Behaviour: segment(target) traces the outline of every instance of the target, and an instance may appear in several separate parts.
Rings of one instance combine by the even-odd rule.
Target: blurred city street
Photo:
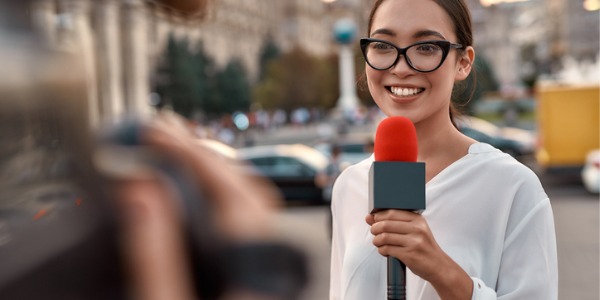
[[[545,185],[552,203],[554,212],[557,237],[559,269],[559,299],[599,299],[599,220],[598,216],[599,210],[598,196],[587,193],[579,184],[559,183],[545,183]]]
[[[559,299],[595,300],[600,298],[598,283],[600,279],[599,244],[600,232],[599,213],[600,215],[599,198],[598,194],[591,194],[584,189],[578,177],[571,175],[547,175],[541,174],[540,177],[552,204],[555,218],[559,260]],[[284,210],[282,218],[286,232],[285,236],[290,242],[305,250],[309,259],[312,278],[303,300],[328,299],[329,278],[330,246],[327,223],[330,206],[299,205],[291,205]],[[308,142],[315,138],[317,125],[301,128],[288,127],[263,136],[257,136],[257,143],[295,142],[296,137],[298,142]],[[367,132],[371,126],[360,126],[349,131]]]
[[[10,274],[4,281],[0,271],[0,298],[5,299],[3,292],[45,293],[45,286],[70,294],[70,285],[64,288],[45,282],[44,276],[61,281],[51,266],[42,272],[47,260],[34,260],[10,247],[25,245],[56,265],[64,275],[101,275],[85,282],[103,284],[105,278],[115,290],[131,292],[119,276],[105,276],[81,262],[93,262],[122,276],[122,262],[157,268],[152,273],[137,267],[139,278],[149,274],[174,280],[154,280],[178,292],[200,293],[171,273],[204,281],[200,276],[190,276],[187,267],[209,277],[208,289],[219,289],[212,279],[228,284],[237,277],[199,270],[204,266],[235,269],[213,258],[232,244],[217,245],[218,239],[188,231],[183,242],[176,239],[182,227],[203,230],[228,238],[261,243],[269,210],[257,203],[255,212],[242,206],[256,200],[285,200],[277,221],[277,237],[307,254],[310,280],[299,300],[329,300],[331,240],[330,205],[333,182],[345,167],[373,154],[377,125],[385,116],[404,117],[406,111],[419,130],[419,158],[427,161],[429,179],[461,157],[472,140],[489,144],[519,160],[538,175],[552,203],[558,249],[559,299],[600,300],[600,43],[600,0],[466,0],[436,4],[446,11],[433,28],[409,27],[407,19],[370,10],[375,1],[353,0],[104,0],[10,0],[0,5],[0,60],[7,75],[0,79],[1,118],[0,135],[0,250],[9,249],[11,256],[0,256],[0,267]],[[55,258],[54,241],[45,232],[53,230],[70,242],[92,248],[86,238],[112,248],[116,231],[107,232],[108,243],[72,224],[84,223],[115,230],[112,203],[106,220],[68,219],[62,213],[89,209],[94,198],[183,200],[176,213],[161,224],[181,226],[160,236],[151,226],[139,226],[144,234],[131,230],[134,243],[141,237],[159,237],[139,244],[126,259],[115,247],[111,264],[90,257],[110,258],[98,247],[99,254],[70,261],[70,243],[60,252],[71,264]],[[502,233],[538,226],[503,226],[519,220],[520,206],[499,198],[486,203],[512,204],[511,208],[489,210],[510,212],[496,235],[484,229],[479,242],[488,246],[489,237],[499,238],[493,247],[503,255],[485,255],[514,263]],[[163,195],[144,185],[139,195],[105,188],[106,182],[145,178],[143,172],[156,174],[174,195]],[[168,246],[202,247],[195,242],[215,243],[214,252],[191,251],[192,259],[179,252],[166,253]],[[255,275],[270,268],[258,265],[243,275],[275,287],[273,278],[262,279]],[[481,189],[500,188],[495,173],[478,167],[495,181],[471,185]],[[22,238],[20,230],[29,226],[49,241]],[[206,209],[198,199],[214,199],[228,209]],[[552,254],[543,256],[550,277],[555,266]],[[221,227],[197,226],[189,220],[211,223],[213,214]],[[72,284],[85,293],[112,290]],[[172,273],[165,271],[175,261],[186,267]],[[218,154],[214,158],[195,146],[203,144]],[[459,7],[465,11],[463,18],[443,5]],[[254,175],[263,177],[274,186],[256,184]],[[301,261],[285,270],[303,273]],[[400,2],[406,15],[416,2]],[[444,236],[455,238],[466,232],[462,228]],[[42,244],[32,248],[13,237]],[[131,206],[128,210],[145,213],[144,206]],[[553,240],[549,230],[544,230],[546,245]],[[136,287],[143,292],[152,290],[153,284]],[[29,275],[39,278],[40,286],[27,280]],[[511,199],[525,198],[521,188]],[[275,266],[273,255],[262,261]],[[128,261],[146,257],[150,263]],[[429,138],[447,137],[437,144]],[[28,262],[26,270],[15,258]],[[356,176],[366,188],[366,177]],[[57,229],[37,224],[59,224]],[[471,200],[480,205],[480,193]],[[159,206],[157,215],[169,213]],[[119,224],[131,225],[126,216]],[[406,74],[394,71],[404,65]],[[382,16],[394,22],[374,20]],[[538,190],[537,183],[525,187]],[[481,217],[477,222],[493,224]],[[443,100],[445,111],[437,108]]]

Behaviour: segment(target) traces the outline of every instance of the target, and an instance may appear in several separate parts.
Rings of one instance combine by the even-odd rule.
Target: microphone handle
[[[387,300],[406,300],[406,268],[405,264],[395,257],[387,256],[387,289],[388,287],[387,296]]]

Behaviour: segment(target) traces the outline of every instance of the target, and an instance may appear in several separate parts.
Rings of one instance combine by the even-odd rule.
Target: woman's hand
[[[472,289],[472,281],[465,271],[444,252],[437,243],[425,219],[419,214],[410,211],[390,209],[367,215],[366,221],[371,227],[371,232],[374,236],[373,243],[378,249],[379,254],[386,256],[393,256],[401,261],[416,275],[431,283],[442,299],[471,299]]]

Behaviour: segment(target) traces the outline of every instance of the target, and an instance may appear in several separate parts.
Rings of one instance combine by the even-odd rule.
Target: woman
[[[371,11],[368,30],[369,38],[360,40],[366,63],[366,76],[369,90],[379,108],[388,116],[405,116],[415,124],[419,146],[418,160],[426,163],[426,194],[427,208],[422,215],[408,211],[390,210],[368,214],[368,170],[373,161],[372,157],[348,168],[340,175],[334,187],[332,201],[333,231],[330,299],[386,299],[386,256],[396,257],[407,265],[407,299],[557,299],[557,256],[553,217],[550,202],[535,174],[511,157],[487,144],[480,143],[460,133],[454,125],[455,113],[450,99],[455,82],[466,79],[471,71],[475,55],[473,47],[470,14],[464,0],[377,0]]]

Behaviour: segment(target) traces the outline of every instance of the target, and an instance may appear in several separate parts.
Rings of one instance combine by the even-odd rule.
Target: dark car
[[[487,121],[474,117],[470,117],[459,123],[459,130],[464,134],[480,142],[489,144],[502,151],[518,159],[528,156],[533,155],[535,148],[535,137],[530,131],[518,128],[510,127],[499,127]]]
[[[331,156],[331,150],[333,145],[335,144],[339,146],[341,150],[341,162],[346,166],[350,165],[355,164],[367,158],[373,154],[372,145],[372,139],[366,139],[360,140],[347,140],[341,141],[321,142],[314,145],[313,147],[329,157]]]
[[[480,142],[489,144],[510,155],[514,157],[517,157],[521,155],[520,151],[521,152],[519,144],[513,140],[505,139],[501,137],[496,137],[490,136],[482,132],[469,127],[461,128],[461,132],[466,135]]]
[[[313,148],[302,144],[280,144],[278,145],[270,145],[241,148],[237,150],[238,159],[250,163],[259,173],[272,181],[282,193],[284,198],[289,201],[293,201],[298,200],[321,204],[325,202],[323,198],[323,190],[315,184],[315,176],[320,172],[324,170],[328,163],[328,158],[324,154]]]

